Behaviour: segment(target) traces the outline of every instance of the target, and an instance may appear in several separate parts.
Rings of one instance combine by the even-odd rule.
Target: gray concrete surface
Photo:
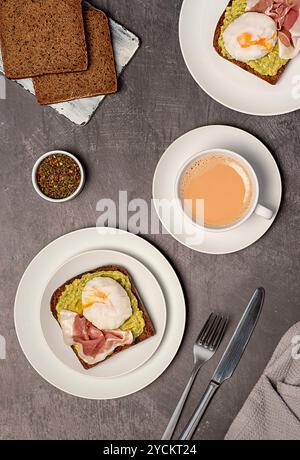
[[[279,117],[261,118],[238,114],[216,103],[197,87],[186,69],[179,49],[177,27],[181,0],[95,0],[95,4],[103,8],[142,38],[142,47],[122,77],[120,92],[106,100],[90,123],[84,128],[75,126],[49,108],[38,107],[33,97],[12,82],[7,84],[7,100],[0,100],[1,180],[0,332],[7,340],[7,359],[0,362],[0,439],[159,439],[166,425],[192,366],[192,344],[199,328],[211,310],[219,309],[230,314],[232,332],[253,289],[259,285],[265,286],[267,294],[264,311],[254,336],[234,376],[217,394],[196,434],[195,439],[222,439],[263,369],[283,333],[300,318],[299,251],[300,230],[299,139],[300,132],[299,112]],[[279,164],[284,179],[284,198],[281,211],[274,226],[258,243],[240,253],[224,256],[212,256],[195,253],[180,245],[168,235],[148,236],[148,240],[155,244],[171,261],[182,281],[187,298],[188,320],[182,347],[169,369],[153,384],[135,395],[116,401],[96,402],[77,399],[58,391],[40,378],[28,363],[18,344],[13,324],[13,304],[18,283],[25,268],[36,253],[52,240],[72,230],[95,225],[97,214],[95,209],[97,201],[104,197],[116,199],[120,190],[128,190],[130,198],[141,197],[150,200],[152,179],[156,164],[167,146],[178,136],[195,127],[216,123],[236,126],[254,134],[269,146]],[[41,200],[33,190],[30,179],[31,169],[36,159],[44,152],[56,148],[70,150],[82,158],[89,172],[86,188],[77,200],[62,206],[51,205]],[[207,383],[221,352],[201,372],[181,422],[182,426]]]

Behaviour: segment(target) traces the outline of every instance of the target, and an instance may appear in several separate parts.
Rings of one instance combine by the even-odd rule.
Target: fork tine
[[[204,342],[205,347],[210,348],[214,338],[216,334],[219,329],[219,326],[222,320],[222,316],[218,315],[216,315],[216,318],[212,328],[209,334],[206,338],[205,343]]]
[[[218,339],[219,332],[222,327],[223,321],[223,316],[218,316],[218,322],[216,325],[216,326],[209,339],[208,347],[211,348],[216,340],[217,337]]]
[[[226,331],[229,321],[228,317],[225,317],[224,319],[224,323],[222,331],[220,333],[219,340],[217,342],[216,347],[219,347],[220,344],[223,339],[224,335],[225,335]]]
[[[217,330],[214,338],[211,344],[211,349],[214,350],[218,349],[219,346],[224,336],[227,326],[228,322],[228,318],[226,317],[222,317],[222,319]]]
[[[201,330],[197,340],[198,343],[201,344],[205,335],[207,331],[210,326],[213,319],[214,315],[212,312]]]
[[[216,323],[218,319],[218,316],[215,314],[214,314],[211,322],[208,329],[207,330],[204,336],[202,342],[202,344],[205,348],[207,345],[207,341],[215,327]]]

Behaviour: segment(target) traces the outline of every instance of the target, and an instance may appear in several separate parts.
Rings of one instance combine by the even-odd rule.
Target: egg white
[[[74,331],[74,324],[77,314],[71,311],[62,309],[60,313],[60,317],[59,319],[63,334],[65,344],[68,345],[73,345],[74,343],[73,337]]]
[[[96,277],[88,282],[83,289],[82,296],[83,316],[100,330],[110,330],[117,329],[128,319],[132,316],[132,309],[130,300],[128,295],[124,288],[116,281],[108,277]]]
[[[276,45],[278,38],[277,27],[273,19],[263,13],[249,12],[242,15],[236,19],[227,27],[223,33],[224,45],[231,57],[239,61],[244,62],[260,59],[270,53]],[[247,43],[243,46],[241,46],[241,40],[245,34],[251,34],[251,42]],[[262,39],[266,39],[267,46],[254,43]]]

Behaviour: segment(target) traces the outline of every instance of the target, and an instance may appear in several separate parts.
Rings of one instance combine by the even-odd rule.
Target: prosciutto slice
[[[300,0],[247,0],[247,7],[245,11],[263,13],[271,17],[276,22],[278,31],[279,43],[279,53],[281,58],[288,59],[292,59],[299,53],[300,47]]]
[[[129,337],[127,331],[115,330],[100,330],[96,327],[84,317],[77,315],[75,318],[73,328],[73,338],[74,342],[82,345],[82,350],[85,355],[95,358],[96,356],[105,352],[112,352],[117,347],[127,344]]]
[[[60,322],[63,332],[64,340],[67,345],[79,344],[79,349],[78,354],[83,360],[89,364],[94,364],[102,361],[114,351],[118,347],[132,344],[133,340],[133,336],[130,331],[114,330],[101,330],[96,327],[84,317],[82,317],[75,313],[63,309],[60,314]]]

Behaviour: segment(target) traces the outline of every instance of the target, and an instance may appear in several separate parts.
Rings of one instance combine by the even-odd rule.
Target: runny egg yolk
[[[276,32],[270,38],[264,37],[259,37],[257,40],[253,39],[253,34],[248,32],[244,32],[237,37],[237,40],[239,44],[242,48],[248,48],[252,46],[259,46],[263,48],[267,51],[272,49],[273,47],[273,41],[276,36]]]
[[[95,291],[94,294],[96,296],[100,298],[105,299],[110,295],[103,292],[98,290],[99,291]]]
[[[88,308],[96,302],[101,303],[103,302],[103,304],[107,298],[108,303],[109,301],[109,294],[102,292],[104,291],[96,290],[87,290],[86,293],[87,294],[85,302],[83,306],[84,310],[86,308]]]

